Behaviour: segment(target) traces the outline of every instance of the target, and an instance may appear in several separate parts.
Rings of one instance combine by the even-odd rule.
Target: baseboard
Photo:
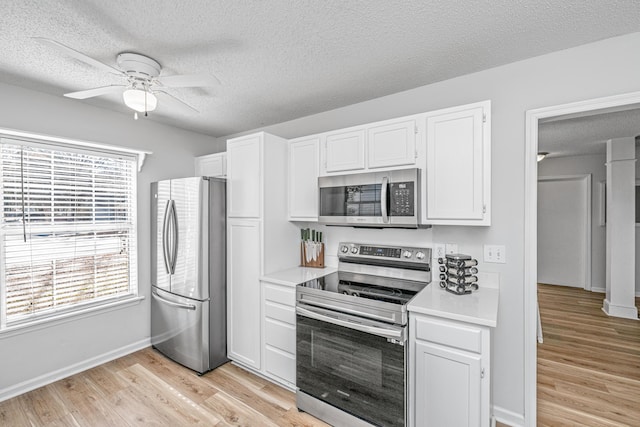
[[[150,338],[145,339],[83,361],[20,383],[0,391],[0,402],[4,401],[67,377],[92,368],[115,359],[122,357],[134,352],[150,346]]]
[[[624,306],[613,304],[607,299],[604,299],[602,310],[609,316],[631,319],[638,320],[638,310],[635,305],[631,306]]]
[[[499,407],[494,405],[493,408],[493,416],[494,420],[503,424],[513,427],[523,427],[525,422],[523,414],[518,414]]]

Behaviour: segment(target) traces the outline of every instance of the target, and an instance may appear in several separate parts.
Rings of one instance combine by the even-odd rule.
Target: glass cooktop
[[[364,298],[390,303],[402,305],[406,304],[416,295],[417,291],[375,285],[348,280],[345,280],[344,277],[340,277],[340,272],[336,272],[326,276],[299,284],[298,286],[312,289]]]

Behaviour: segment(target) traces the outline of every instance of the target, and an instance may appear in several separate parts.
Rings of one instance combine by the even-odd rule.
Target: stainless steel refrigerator
[[[151,285],[151,342],[153,347],[175,361],[199,373],[204,373],[226,362],[226,227],[226,181],[219,178],[195,177],[155,182],[151,184]]]

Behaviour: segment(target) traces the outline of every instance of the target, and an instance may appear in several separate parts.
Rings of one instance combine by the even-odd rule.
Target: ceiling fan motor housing
[[[162,68],[158,62],[153,59],[146,56],[134,53],[120,53],[117,57],[117,64],[128,76],[137,80],[143,80],[148,81],[159,76]]]

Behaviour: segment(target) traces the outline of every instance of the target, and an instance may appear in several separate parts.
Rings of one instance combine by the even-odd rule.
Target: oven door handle
[[[378,327],[359,323],[352,322],[323,314],[304,308],[298,306],[296,309],[296,313],[302,316],[340,326],[366,333],[390,339],[401,340],[403,337],[403,331],[400,329],[394,329],[382,327]]]

